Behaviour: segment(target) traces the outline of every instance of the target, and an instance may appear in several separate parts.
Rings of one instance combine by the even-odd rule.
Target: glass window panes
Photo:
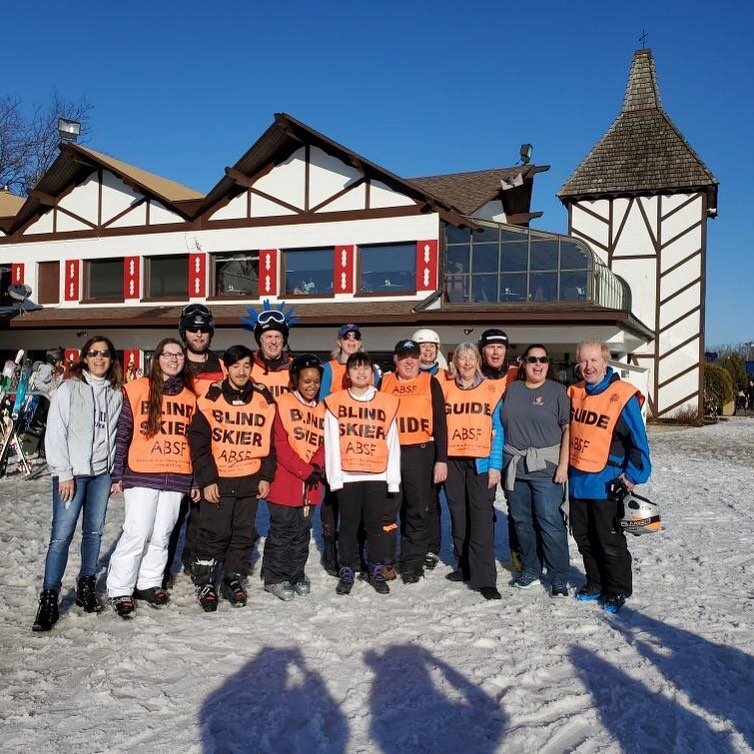
[[[221,295],[258,298],[258,276],[259,252],[236,252],[213,255],[213,260],[215,272],[215,286],[214,295]]]
[[[499,247],[497,243],[494,244],[474,244],[472,248],[472,273],[492,272],[497,273],[498,267],[498,259]]]
[[[561,269],[582,269],[589,267],[589,260],[584,250],[574,243],[564,240],[561,241],[560,264]]]
[[[500,270],[506,272],[526,272],[528,264],[528,242],[524,240],[514,244],[506,244],[502,245],[501,249]]]
[[[530,268],[533,270],[556,270],[558,266],[558,244],[557,240],[544,240],[532,238],[531,245]]]
[[[470,269],[470,262],[469,257],[471,248],[467,245],[455,247],[448,247],[447,252],[447,274],[469,273]]]
[[[360,290],[365,293],[413,293],[416,289],[416,243],[407,243],[405,244],[387,244],[359,247],[361,277]]]
[[[155,297],[188,298],[188,261],[186,255],[168,255],[166,256],[152,257],[148,258],[148,297]]]
[[[527,231],[517,231],[503,227],[501,230],[501,237],[500,239],[502,243],[527,241]]]
[[[582,271],[560,272],[560,301],[583,301],[587,299],[589,293],[588,286],[587,269]]]
[[[498,275],[471,275],[471,300],[475,302],[484,302],[497,303],[497,297]]]
[[[285,266],[285,289],[286,295],[331,296],[333,292],[334,248],[310,248],[308,249],[286,250],[284,254]]]
[[[123,258],[95,260],[86,262],[87,280],[86,292],[89,299],[123,298]]]
[[[529,290],[530,300],[535,302],[542,301],[557,301],[557,272],[535,273],[530,273],[530,285]]]
[[[499,230],[496,228],[492,228],[485,226],[474,230],[472,234],[472,242],[473,244],[490,242],[497,243],[499,239]]]
[[[469,228],[458,228],[448,224],[446,227],[446,244],[469,243],[470,233]]]
[[[500,302],[507,303],[525,302],[527,299],[527,275],[524,273],[515,273],[513,274],[505,273],[500,275],[500,294],[499,298]]]

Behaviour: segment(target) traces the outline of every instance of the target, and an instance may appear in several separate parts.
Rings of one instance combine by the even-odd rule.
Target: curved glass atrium
[[[451,304],[517,304],[556,303],[571,304],[582,302],[589,305],[621,310],[630,310],[630,290],[627,284],[610,270],[585,242],[569,236],[478,220],[478,229],[461,228],[445,225],[445,267],[444,284],[446,301]]]

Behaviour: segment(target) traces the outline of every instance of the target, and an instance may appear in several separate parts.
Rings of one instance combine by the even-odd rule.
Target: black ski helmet
[[[182,311],[179,319],[178,330],[181,337],[185,342],[185,330],[192,328],[205,328],[209,330],[210,336],[214,335],[215,327],[215,322],[211,310],[205,305],[198,303],[193,303],[186,306]]]
[[[299,373],[303,370],[309,368],[313,368],[317,369],[322,377],[324,369],[322,362],[315,354],[309,353],[305,353],[297,356],[293,359],[290,370],[290,380],[295,389],[298,385]]]
[[[269,310],[261,313],[253,331],[256,342],[261,348],[261,337],[264,333],[272,331],[280,332],[283,338],[285,348],[287,348],[290,329],[283,313],[277,310]]]

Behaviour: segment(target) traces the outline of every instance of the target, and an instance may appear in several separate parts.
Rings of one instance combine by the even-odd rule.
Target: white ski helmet
[[[635,493],[627,492],[622,499],[624,512],[620,522],[621,529],[626,533],[630,532],[636,536],[647,533],[659,532],[662,527],[659,506],[655,503]]]
[[[440,338],[436,331],[427,328],[416,330],[410,339],[420,344],[425,343],[431,343],[437,345],[439,350],[440,344]]]

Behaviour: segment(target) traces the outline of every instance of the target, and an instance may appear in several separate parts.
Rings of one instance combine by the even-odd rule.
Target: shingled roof
[[[0,190],[0,217],[8,217],[15,216],[25,201],[25,199],[13,194],[5,187]]]
[[[699,188],[717,186],[717,180],[681,134],[661,106],[653,57],[650,49],[639,49],[634,54],[621,112],[609,129],[557,193],[561,199],[594,195],[625,194]]]

